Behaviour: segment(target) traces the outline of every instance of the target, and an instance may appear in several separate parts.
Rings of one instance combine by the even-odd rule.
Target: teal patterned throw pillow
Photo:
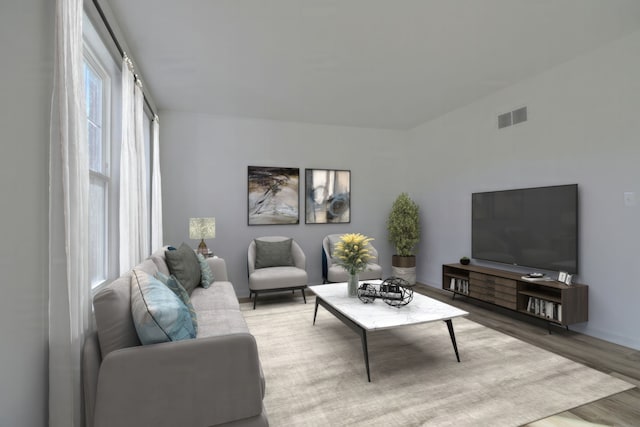
[[[201,271],[201,286],[205,289],[209,287],[214,280],[214,276],[208,263],[204,256],[198,252],[197,257],[200,265]]]
[[[134,323],[140,341],[143,345],[196,338],[196,334],[188,308],[173,291],[160,281],[142,270],[134,269],[131,276],[131,310]]]
[[[175,276],[169,276],[159,271],[155,275],[155,277],[167,286],[170,290],[174,292],[187,307],[189,311],[193,325],[196,335],[198,330],[198,325],[196,312],[191,302],[189,294],[187,292]]]

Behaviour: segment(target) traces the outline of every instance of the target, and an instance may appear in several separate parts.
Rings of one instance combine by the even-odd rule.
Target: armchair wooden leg
[[[301,288],[301,290],[304,302],[306,305],[306,298],[304,288]]]

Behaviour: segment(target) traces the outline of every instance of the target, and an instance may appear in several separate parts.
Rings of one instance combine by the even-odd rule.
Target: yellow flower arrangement
[[[352,275],[365,270],[369,260],[374,257],[369,252],[369,244],[373,239],[358,233],[349,233],[341,236],[341,240],[335,245],[334,253],[334,257],[339,261],[336,263],[342,266]]]

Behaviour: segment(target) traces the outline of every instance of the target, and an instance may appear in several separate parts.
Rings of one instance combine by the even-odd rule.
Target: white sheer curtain
[[[81,391],[81,354],[84,338],[90,327],[91,304],[89,290],[88,255],[88,207],[89,191],[88,148],[86,142],[86,117],[82,68],[82,26],[83,0],[56,0],[54,87],[52,100],[50,148],[49,250],[49,426],[81,426],[83,418]]]
[[[151,252],[163,246],[163,235],[162,204],[161,179],[160,167],[159,144],[159,120],[156,115],[153,120],[152,131],[152,173],[151,196]]]
[[[130,59],[125,55],[123,59],[122,74],[122,138],[120,172],[119,228],[120,232],[119,259],[120,274],[128,271],[149,254],[149,230],[146,182],[146,174],[143,123],[144,112],[143,107],[144,98],[140,86],[136,84]]]
[[[144,115],[144,98],[141,81],[137,78],[134,90],[134,103],[136,162],[137,176],[136,184],[138,195],[138,207],[137,205],[139,228],[138,243],[137,248],[138,250],[136,263],[137,263],[150,255],[149,226],[149,216],[148,187],[147,185],[150,175],[147,169],[145,147],[145,137],[144,128],[145,124]]]

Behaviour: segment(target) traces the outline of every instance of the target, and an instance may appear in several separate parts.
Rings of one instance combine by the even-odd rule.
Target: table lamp
[[[215,238],[215,218],[211,217],[212,218],[190,218],[189,223],[189,237],[192,239],[200,239],[201,241],[196,251],[206,257],[210,254],[204,239],[210,239]]]

